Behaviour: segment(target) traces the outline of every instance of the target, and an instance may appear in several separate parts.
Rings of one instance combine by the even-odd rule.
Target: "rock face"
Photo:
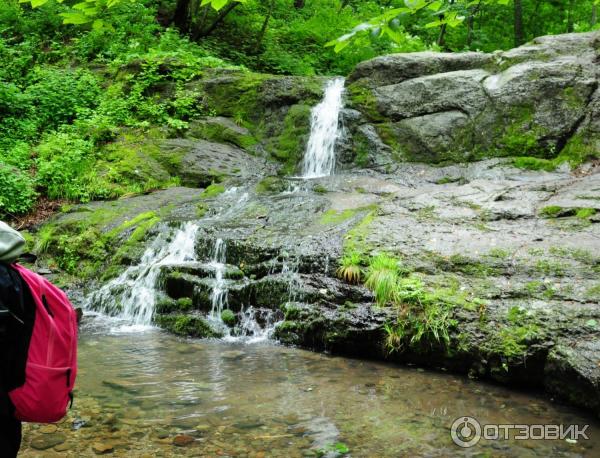
[[[372,125],[397,160],[436,162],[473,160],[484,157],[509,156],[531,156],[553,158],[562,153],[568,155],[591,155],[599,150],[598,121],[600,34],[594,33],[540,37],[528,45],[505,52],[489,53],[442,54],[429,52],[384,56],[359,64],[348,79],[351,107],[365,116],[347,120],[354,138],[354,150],[360,152],[365,140],[364,125]],[[368,160],[369,166],[377,165],[378,149]]]
[[[275,337],[284,343],[336,353],[405,362],[458,371],[474,377],[535,388],[600,413],[600,278],[600,173],[596,162],[589,162],[573,173],[565,166],[551,173],[514,168],[512,159],[497,158],[440,166],[427,162],[521,155],[584,157],[600,149],[600,93],[598,89],[598,34],[582,34],[540,38],[530,45],[493,55],[474,53],[451,55],[433,53],[385,56],[359,65],[348,81],[349,106],[342,112],[349,135],[339,144],[338,159],[353,170],[329,177],[302,181],[280,175],[292,174],[300,159],[311,107],[320,99],[322,80],[226,72],[208,73],[194,84],[202,90],[212,115],[195,121],[177,138],[150,139],[154,148],[140,148],[165,175],[187,185],[109,202],[97,202],[68,208],[46,226],[54,237],[46,249],[47,265],[104,282],[140,259],[145,244],[168,225],[193,220],[199,225],[195,249],[198,262],[161,268],[155,322],[176,333],[198,337],[219,337],[223,330],[215,330],[206,316],[212,310],[216,268],[211,261],[217,239],[223,240],[227,248],[223,276],[230,308],[221,320],[238,332],[250,306],[259,325],[276,320]],[[361,255],[363,274],[372,258],[384,252],[402,262],[402,278],[412,281],[429,297],[444,305],[430,319],[443,319],[447,340],[430,335],[413,340],[414,328],[395,341],[393,331],[405,311],[401,306],[376,307],[373,293],[361,284],[348,284],[337,275],[342,257],[355,253]]]

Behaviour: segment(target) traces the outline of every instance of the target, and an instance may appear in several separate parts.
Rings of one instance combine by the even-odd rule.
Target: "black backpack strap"
[[[35,316],[35,305],[29,289],[17,271],[5,263],[0,263],[0,345],[3,349],[0,353],[0,389],[7,392],[23,384],[25,380],[25,369],[27,357]]]

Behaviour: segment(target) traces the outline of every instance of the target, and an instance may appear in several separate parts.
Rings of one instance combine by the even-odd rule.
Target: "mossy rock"
[[[157,315],[154,319],[156,324],[162,328],[177,335],[201,338],[219,338],[223,336],[220,332],[213,329],[209,322],[202,317],[190,315],[175,314],[173,315]]]
[[[256,187],[256,191],[258,194],[279,193],[285,191],[289,185],[285,181],[278,177],[270,176],[266,177],[259,182]]]
[[[236,321],[236,316],[234,312],[232,310],[228,309],[224,309],[221,314],[221,319],[227,326],[232,327],[234,326],[237,320]]]

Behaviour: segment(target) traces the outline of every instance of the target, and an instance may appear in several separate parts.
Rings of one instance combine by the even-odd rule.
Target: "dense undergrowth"
[[[442,48],[435,44],[437,30],[426,27],[427,15],[404,18],[398,25],[394,41],[376,33],[339,53],[324,45],[389,7],[398,7],[402,2],[308,0],[297,2],[275,0],[270,2],[244,1],[220,22],[218,12],[202,6],[203,19],[218,25],[200,37],[180,27],[173,16],[182,0],[149,0],[116,2],[110,13],[110,27],[97,29],[89,25],[64,25],[62,14],[74,5],[50,0],[37,9],[14,0],[0,0],[0,215],[9,219],[33,211],[39,198],[83,202],[98,199],[109,199],[179,184],[179,177],[148,173],[146,160],[135,153],[144,139],[161,130],[162,138],[181,134],[195,118],[215,114],[200,86],[188,84],[213,68],[298,75],[346,74],[359,62],[380,54]],[[478,12],[469,26],[446,31],[446,50],[456,51],[468,49],[490,50],[512,46],[503,30],[510,11],[496,4]],[[286,130],[272,146],[270,154],[284,163],[286,172],[294,168],[300,142],[297,125],[306,124],[310,106],[299,103],[286,119]],[[532,12],[541,22],[525,25],[526,36],[564,31],[564,19],[553,5]],[[571,26],[577,30],[588,30],[589,7],[580,6],[570,13]],[[546,170],[558,165],[551,160],[519,158],[515,165]],[[245,112],[225,106],[224,113],[243,125]],[[532,5],[524,3],[526,13]]]

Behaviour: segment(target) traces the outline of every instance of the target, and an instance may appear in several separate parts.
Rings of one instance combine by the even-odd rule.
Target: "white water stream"
[[[304,157],[302,178],[308,179],[332,175],[334,173],[336,161],[335,148],[336,141],[343,135],[339,120],[340,112],[343,107],[344,78],[335,78],[327,83],[322,101],[311,110],[311,129],[309,139]]]
[[[93,304],[97,310],[103,313],[123,320],[135,327],[143,328],[151,325],[156,303],[156,289],[161,266],[196,261],[195,243],[198,226],[191,222],[187,222],[181,228],[160,233],[145,251],[139,263],[126,269],[123,273],[106,284],[88,298],[88,304]]]

